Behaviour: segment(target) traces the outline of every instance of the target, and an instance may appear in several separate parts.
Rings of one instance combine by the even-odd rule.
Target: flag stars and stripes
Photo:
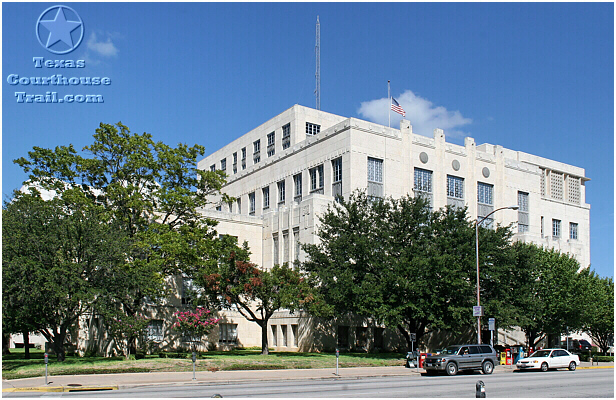
[[[392,97],[391,100],[392,100],[391,105],[391,110],[397,113],[402,115],[404,117],[406,114],[405,110],[404,110],[396,100],[396,99]]]

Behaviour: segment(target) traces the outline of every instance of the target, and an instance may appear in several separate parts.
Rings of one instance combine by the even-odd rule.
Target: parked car
[[[581,339],[579,340],[575,339],[567,341],[562,341],[562,347],[571,352],[577,353],[588,352],[592,351],[592,345],[587,340]],[[568,347],[566,346],[568,342]]]
[[[563,349],[543,349],[534,352],[528,357],[517,360],[516,367],[521,370],[530,369],[538,369],[545,372],[550,369],[567,368],[572,371],[574,371],[580,363],[579,356],[571,353]]]
[[[497,353],[491,345],[476,345],[458,345],[450,346],[443,350],[438,354],[426,357],[423,363],[423,367],[429,375],[439,372],[445,372],[451,376],[456,375],[458,371],[465,370],[480,370],[485,374],[491,374],[498,363]]]

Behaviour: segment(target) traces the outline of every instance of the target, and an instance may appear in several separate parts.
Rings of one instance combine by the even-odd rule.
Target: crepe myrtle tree
[[[182,311],[177,311],[173,314],[176,320],[172,326],[172,328],[178,332],[182,338],[189,339],[193,346],[192,350],[195,351],[196,342],[200,341],[212,331],[222,319],[211,316],[211,311],[201,307],[197,307],[196,310]]]
[[[259,325],[261,329],[261,354],[265,355],[269,353],[267,328],[269,320],[277,310],[286,309],[292,311],[305,310],[314,315],[325,316],[331,311],[315,288],[316,283],[314,275],[304,273],[291,267],[287,264],[275,266],[269,270],[260,268],[249,260],[249,250],[246,242],[242,247],[237,246],[237,239],[229,236],[222,236],[218,243],[219,260],[203,267],[195,277],[195,282],[204,294],[199,299],[209,306],[219,309],[233,309],[238,311],[244,318]]]

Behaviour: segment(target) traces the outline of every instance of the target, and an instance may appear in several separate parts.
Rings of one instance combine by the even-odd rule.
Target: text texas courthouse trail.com
[[[103,85],[107,86],[111,84],[111,79],[107,77],[67,77],[60,74],[54,74],[47,76],[26,77],[15,74],[9,74],[7,77],[7,84],[15,86],[80,86],[90,87]],[[54,91],[46,91],[45,94],[34,94],[23,91],[15,91],[16,103],[105,103],[102,94],[71,94],[59,95]],[[62,68],[85,68],[86,65],[85,60],[45,60],[44,57],[33,57],[34,67],[51,69]]]

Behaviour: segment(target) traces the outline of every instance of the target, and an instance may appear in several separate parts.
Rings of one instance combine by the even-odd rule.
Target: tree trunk
[[[3,333],[2,336],[2,355],[10,355],[10,335],[8,334]]]
[[[26,359],[30,359],[30,354],[29,337],[29,333],[26,329],[22,334],[23,334],[24,348],[24,358]]]
[[[262,348],[261,355],[267,355],[269,354],[268,341],[267,322],[266,320],[261,323],[260,323],[262,334],[262,341],[261,339],[262,344]]]
[[[54,331],[52,346],[56,355],[58,363],[65,361],[65,352],[64,343],[66,336],[66,329],[62,326],[59,333]]]
[[[410,336],[406,329],[401,325],[398,325],[397,328],[404,338],[407,344],[407,351],[411,351],[411,341]]]

